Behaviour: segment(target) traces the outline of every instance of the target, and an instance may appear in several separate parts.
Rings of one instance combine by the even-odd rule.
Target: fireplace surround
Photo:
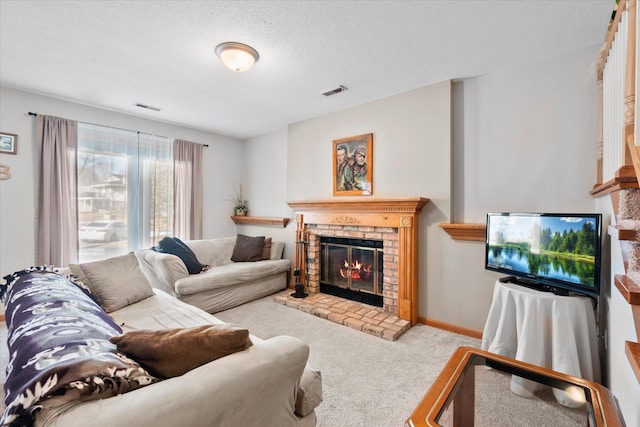
[[[303,270],[300,277],[310,293],[320,292],[320,270],[319,261],[322,237],[331,237],[382,240],[383,244],[383,275],[382,288],[383,309],[415,325],[418,318],[419,258],[419,213],[430,200],[420,197],[410,198],[372,198],[293,201],[287,203],[296,213],[296,241],[304,240],[307,244],[307,265],[301,266]]]

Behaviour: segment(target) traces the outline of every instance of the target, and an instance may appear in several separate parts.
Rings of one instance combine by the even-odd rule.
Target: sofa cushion
[[[223,324],[163,330],[141,330],[128,332],[121,336],[112,337],[110,341],[117,345],[117,349],[137,361],[151,373],[159,377],[166,378],[179,376],[197,367],[209,362],[239,351],[245,350],[252,345],[248,330],[232,324]]]
[[[262,260],[262,253],[263,253],[265,237],[263,236],[254,237],[238,234],[237,236],[233,254],[231,260],[235,262],[253,262]]]
[[[177,280],[175,284],[176,293],[180,296],[188,295],[213,289],[242,284],[291,270],[289,260],[285,259],[280,260],[268,260],[257,262],[245,262],[231,263],[213,268],[203,274],[191,276]]]
[[[110,312],[117,310],[153,295],[153,291],[148,281],[140,269],[135,254],[130,253],[125,255],[79,265],[85,276],[85,283],[96,297],[105,311]]]
[[[199,261],[194,253],[183,241],[176,237],[165,237],[158,242],[158,244],[152,249],[158,252],[172,254],[178,256],[184,263],[188,270],[189,274],[198,274],[208,267],[199,262]]]
[[[231,258],[232,257],[236,242],[236,236],[228,237],[200,240],[191,240],[187,242],[187,244],[201,261],[212,267],[232,263]]]
[[[109,397],[124,393],[158,381],[137,363],[117,351],[115,346],[109,342],[109,338],[123,333],[121,329],[85,292],[62,275],[42,268],[31,268],[7,276],[5,307],[8,335],[7,344],[10,356],[5,385],[5,409],[0,420],[0,425],[32,425],[35,414],[40,408],[40,401],[55,395],[61,405],[73,400],[91,400]]]

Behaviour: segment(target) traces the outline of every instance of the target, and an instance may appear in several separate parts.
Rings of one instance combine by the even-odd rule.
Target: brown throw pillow
[[[262,260],[268,260],[270,259],[271,251],[272,238],[270,236],[269,238],[265,238],[264,243],[262,255]]]
[[[248,330],[232,324],[223,324],[219,325],[207,325],[198,327],[163,330],[140,330],[128,332],[123,335],[110,338],[110,342],[116,344],[118,351],[124,353],[139,363],[153,375],[164,378],[179,376],[197,367],[230,354],[247,349],[252,345]]]
[[[262,258],[265,238],[264,236],[252,237],[240,234],[238,234],[236,240],[234,251],[232,255],[231,260],[235,262],[251,262],[260,261]]]

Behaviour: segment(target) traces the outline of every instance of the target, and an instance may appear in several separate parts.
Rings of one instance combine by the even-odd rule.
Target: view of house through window
[[[77,177],[78,181],[79,262],[87,262],[124,254],[141,248],[155,245],[162,237],[173,234],[173,178],[172,145],[169,138],[95,125],[78,123]]]

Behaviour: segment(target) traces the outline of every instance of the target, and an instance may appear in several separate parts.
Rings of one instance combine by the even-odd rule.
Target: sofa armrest
[[[95,425],[124,426],[239,426],[262,425],[266,419],[273,426],[296,426],[301,420],[294,414],[299,383],[306,364],[309,352],[309,346],[297,338],[286,336],[278,336],[254,345],[247,350],[230,355],[206,364],[179,377],[172,378],[128,393],[105,399],[79,403],[63,411],[45,408],[37,416],[36,425],[68,427]]]
[[[300,416],[305,416],[313,412],[318,405],[323,401],[322,392],[322,381],[321,372],[307,368],[304,372],[301,378],[296,398],[295,413]]]
[[[176,296],[175,283],[179,279],[190,276],[183,261],[175,255],[157,252],[150,249],[143,249],[136,252],[141,269],[149,281],[152,287],[165,291],[172,295]]]

